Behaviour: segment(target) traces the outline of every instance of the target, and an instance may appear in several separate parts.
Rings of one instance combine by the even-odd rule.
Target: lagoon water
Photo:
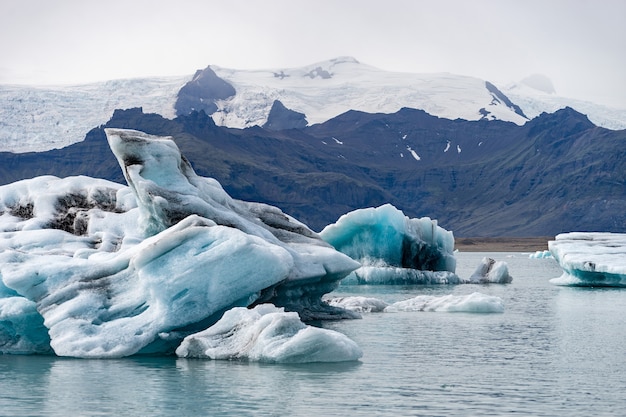
[[[359,362],[334,364],[283,365],[154,357],[101,360],[70,359],[42,356],[0,356],[0,416],[244,416],[248,415],[287,416],[483,416],[487,415],[562,416],[626,416],[626,290],[560,287],[549,284],[549,279],[561,276],[561,270],[553,259],[528,259],[528,253],[458,253],[457,274],[468,278],[485,255],[507,262],[514,282],[505,285],[411,286],[341,286],[335,295],[363,295],[393,302],[421,295],[467,294],[476,291],[502,298],[506,310],[501,314],[425,312],[378,313],[364,314],[363,319],[322,323],[324,327],[342,332],[357,342],[365,353]]]

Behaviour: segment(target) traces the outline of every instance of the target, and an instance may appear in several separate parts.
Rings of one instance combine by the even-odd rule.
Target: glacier
[[[568,286],[607,287],[626,287],[626,234],[603,232],[571,232],[557,235],[554,240],[548,242],[548,249],[563,270],[562,276],[551,280],[552,284]]]
[[[368,208],[355,210],[340,217],[336,223],[327,226],[319,233],[320,237],[341,252],[358,261],[362,265],[343,280],[341,284],[457,284],[463,281],[455,274],[456,262],[454,255],[454,234],[439,226],[436,221],[427,217],[421,218],[410,218],[391,204],[386,204],[375,208]]]
[[[173,353],[183,339],[212,325],[229,309],[271,303],[297,313],[303,320],[356,317],[355,313],[328,305],[320,297],[336,288],[340,280],[361,265],[334,249],[306,226],[272,206],[232,199],[214,179],[198,177],[171,137],[158,137],[132,130],[106,129],[107,138],[129,186],[87,177],[36,177],[0,187],[0,353],[44,353],[53,351],[56,355],[89,358],[111,358],[140,354]]]
[[[420,74],[385,71],[365,64],[350,56],[344,56],[316,63],[299,68],[282,68],[263,70],[238,70],[212,65],[207,68],[232,86],[238,92],[231,97],[216,101],[217,110],[212,116],[218,125],[241,128],[265,124],[275,99],[291,110],[304,114],[309,124],[321,123],[350,110],[355,110],[373,113],[394,113],[404,107],[421,109],[434,116],[452,119],[478,120],[482,119],[510,121],[522,126],[528,119],[488,89],[485,81],[478,78],[446,73],[428,73]]]
[[[171,77],[157,77],[113,80],[96,83],[76,85],[40,86],[0,85],[0,118],[1,122],[0,151],[17,153],[30,152],[40,152],[63,147],[82,141],[90,130],[107,122],[115,110],[140,107],[148,113],[157,113],[167,118],[175,118],[174,104],[179,90],[190,79],[191,75]]]
[[[528,120],[516,112],[500,96],[486,87],[486,81],[473,77],[444,73],[427,73],[421,74],[389,72],[366,65],[351,57],[340,57],[298,68],[279,68],[263,70],[238,70],[212,65],[208,68],[234,87],[237,93],[232,97],[217,101],[218,109],[212,116],[216,124],[227,127],[247,127],[265,124],[274,102],[278,100],[291,110],[305,114],[309,124],[321,123],[350,110],[359,110],[370,113],[393,113],[404,107],[421,109],[435,116],[453,119],[477,120],[482,119],[510,121],[521,126]],[[115,110],[142,107],[146,113],[156,113],[168,118],[176,117],[175,105],[180,89],[193,79],[193,73],[174,77],[158,77],[112,80],[105,82],[79,85],[37,86],[0,85],[1,152],[39,152],[64,147],[83,140],[90,130],[107,122]],[[626,110],[607,107],[542,92],[520,83],[499,88],[531,119],[543,113],[551,113],[569,106],[586,115],[596,125],[616,130],[626,129]]]

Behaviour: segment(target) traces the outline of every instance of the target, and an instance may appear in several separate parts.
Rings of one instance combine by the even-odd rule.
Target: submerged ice
[[[39,177],[0,187],[0,353],[43,353],[52,350],[58,355],[81,357],[119,357],[142,353],[172,353],[187,335],[206,329],[232,307],[271,303],[299,313],[305,319],[355,316],[347,311],[322,302],[321,296],[333,290],[341,279],[359,266],[357,262],[335,250],[308,228],[274,207],[231,199],[216,180],[197,176],[171,138],[161,138],[130,130],[106,129],[107,138],[128,182],[128,187],[102,180],[84,177]]]
[[[557,235],[554,241],[549,241],[548,245],[550,252],[563,270],[563,276],[550,281],[555,284],[562,285],[600,287],[626,287],[626,234],[591,232],[571,232]]]
[[[326,227],[320,232],[320,236],[338,250],[359,261],[362,266],[344,279],[343,284],[457,284],[462,282],[455,273],[456,261],[454,254],[454,240],[453,233],[438,226],[437,221],[429,218],[409,218],[401,211],[389,204],[374,208],[359,209],[341,216],[337,222]]]

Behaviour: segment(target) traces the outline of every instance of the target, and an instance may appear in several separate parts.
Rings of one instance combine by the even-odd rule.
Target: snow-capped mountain
[[[626,129],[626,109],[620,109],[602,105],[591,102],[558,96],[554,91],[550,92],[550,89],[545,87],[552,84],[545,84],[547,79],[542,80],[536,77],[530,78],[518,82],[509,84],[501,89],[506,96],[523,110],[525,115],[532,119],[538,116],[542,113],[553,113],[558,110],[567,107],[572,108],[579,112],[588,116],[589,120],[598,126],[604,127],[613,130],[619,130]]]
[[[215,101],[218,108],[212,115],[218,125],[242,128],[265,123],[275,99],[289,109],[304,114],[309,125],[324,122],[349,110],[354,110],[372,113],[393,113],[404,107],[422,109],[432,115],[450,119],[478,120],[482,118],[511,121],[521,125],[528,120],[512,106],[507,105],[495,88],[489,88],[483,79],[443,73],[429,74],[415,74],[384,71],[361,63],[350,57],[342,57],[300,68],[251,71],[234,70],[213,66],[209,67],[218,77],[232,85],[237,93],[229,98]]]
[[[351,109],[371,113],[393,113],[404,107],[420,109],[441,118],[473,120],[481,119],[510,121],[520,125],[544,112],[550,113],[567,106],[587,115],[594,124],[612,129],[626,129],[626,111],[556,96],[521,83],[501,88],[478,78],[446,73],[424,74],[400,73],[381,70],[359,62],[352,57],[342,57],[300,68],[259,70],[235,70],[212,65],[194,75],[119,80],[74,86],[42,87],[0,85],[0,150],[19,153],[60,148],[83,140],[88,131],[107,122],[115,110],[136,107],[171,119],[192,109],[204,109],[218,125],[239,128],[267,124],[274,106],[300,118],[297,126],[322,123]]]

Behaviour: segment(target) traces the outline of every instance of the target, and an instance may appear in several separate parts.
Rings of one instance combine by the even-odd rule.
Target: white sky
[[[158,75],[186,75],[211,64],[234,69],[254,69],[298,67],[346,55],[384,70],[411,72],[446,72],[477,77],[500,84],[516,81],[534,73],[544,74],[552,80],[558,95],[626,108],[626,0],[246,0],[0,0],[0,83],[62,84]]]

